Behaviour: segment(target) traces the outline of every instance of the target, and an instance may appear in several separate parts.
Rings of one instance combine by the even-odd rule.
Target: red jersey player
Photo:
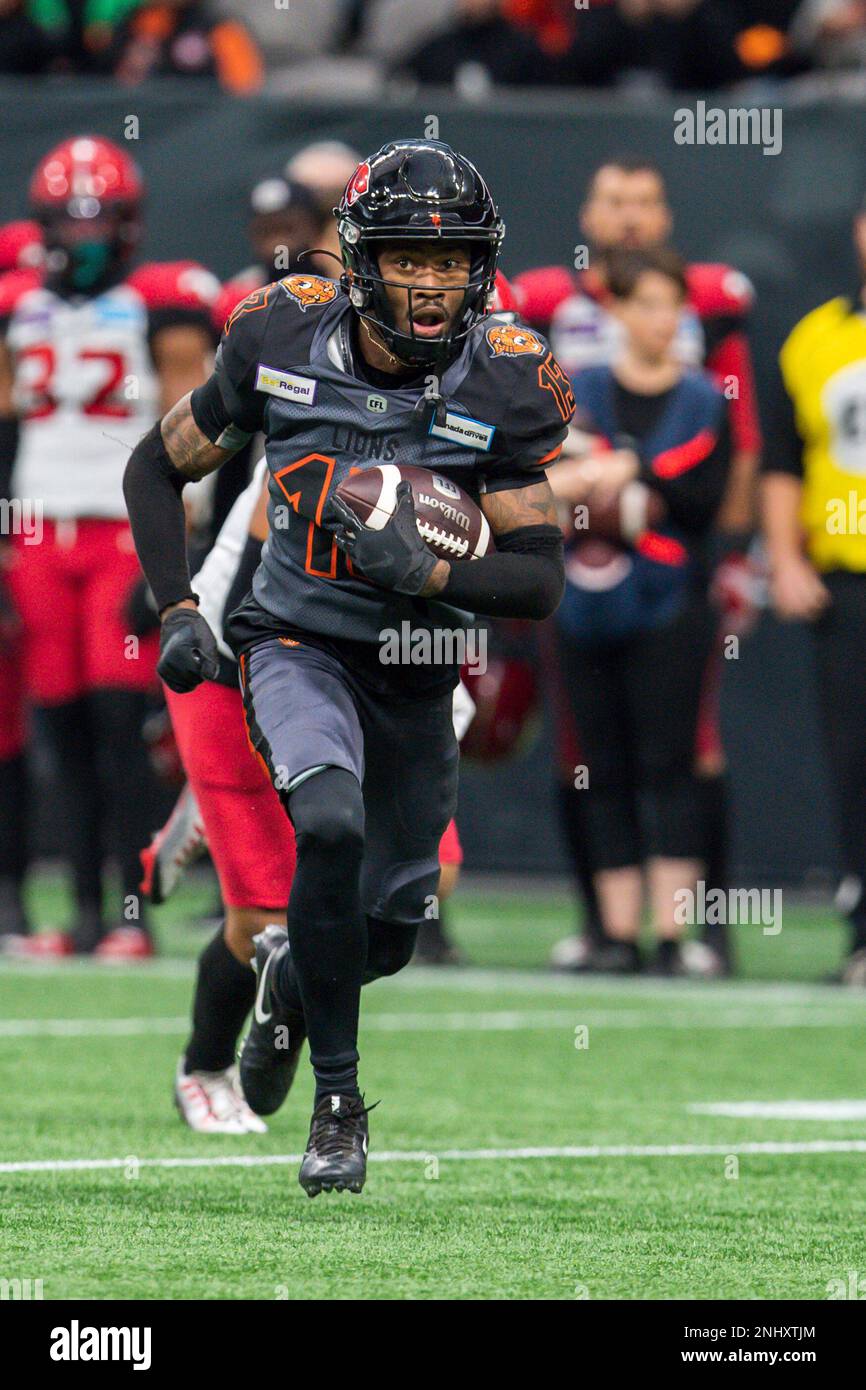
[[[22,892],[27,860],[27,785],[25,752],[26,726],[20,654],[20,626],[12,604],[5,576],[6,547],[2,545],[3,526],[0,526],[0,943],[15,941],[28,930]],[[22,220],[0,226],[0,299],[40,283],[43,253],[41,230],[35,222]],[[15,429],[11,422],[0,421],[0,437],[5,428],[8,440],[14,439]],[[8,477],[0,481],[0,499],[8,503]]]
[[[71,935],[37,938],[38,949],[146,955],[152,949],[138,900],[138,854],[148,836],[146,791],[150,773],[140,733],[146,695],[154,680],[156,636],[137,638],[126,611],[127,598],[140,577],[122,493],[122,472],[128,453],[156,417],[204,379],[213,342],[210,314],[219,283],[197,263],[149,264],[129,272],[141,233],[142,184],[136,166],[125,152],[107,140],[86,136],[64,141],[43,158],[32,177],[29,199],[46,247],[42,284],[10,275],[0,282],[0,473],[5,471],[21,524],[5,539],[10,549],[8,581],[21,624],[23,675],[29,700],[38,707],[54,747],[59,795],[69,799],[68,827],[76,893],[76,922]],[[114,920],[125,924],[106,936],[103,915],[102,857],[107,848],[118,858],[124,901]]]

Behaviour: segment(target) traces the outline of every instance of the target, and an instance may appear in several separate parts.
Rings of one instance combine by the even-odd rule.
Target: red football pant
[[[180,694],[164,689],[184,769],[201,812],[224,903],[229,907],[277,909],[284,914],[289,898],[296,858],[294,831],[276,792],[248,743],[240,689],[206,681],[192,692]]]
[[[24,537],[17,537],[8,577],[13,600],[21,618],[24,677],[28,697],[38,705],[65,705],[96,689],[146,690],[154,684],[159,635],[137,638],[130,634],[125,609],[131,590],[141,575],[130,528],[125,520],[81,519],[58,522],[46,520],[41,544],[26,544]]]

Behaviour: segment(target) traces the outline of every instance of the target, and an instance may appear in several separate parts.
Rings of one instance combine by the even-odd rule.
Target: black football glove
[[[160,640],[160,656],[157,666],[157,673],[171,690],[177,693],[186,693],[196,688],[202,681],[215,679],[219,671],[219,653],[215,637],[206,621],[197,610],[190,608],[177,608],[162,621]]]
[[[386,589],[414,596],[423,590],[437,562],[435,555],[428,549],[418,530],[411,487],[408,481],[403,480],[397,485],[394,513],[382,529],[376,530],[363,524],[352,509],[336,494],[330,498],[322,521],[333,532],[336,542],[365,577]]]

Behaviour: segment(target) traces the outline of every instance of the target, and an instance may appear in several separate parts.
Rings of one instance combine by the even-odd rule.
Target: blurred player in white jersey
[[[38,517],[38,542],[19,525],[9,537],[8,584],[20,619],[24,686],[52,739],[75,883],[76,915],[72,932],[35,937],[30,948],[39,952],[145,956],[153,949],[138,902],[138,853],[147,839],[149,766],[140,734],[147,692],[154,684],[156,637],[137,635],[126,604],[140,577],[122,493],[122,473],[130,450],[158,415],[205,378],[213,342],[210,311],[219,283],[194,261],[129,267],[140,238],[143,187],[136,165],[123,150],[105,139],[86,136],[64,141],[42,159],[29,185],[32,214],[41,227],[46,252],[42,284],[7,276],[0,286],[0,470],[21,518]],[[103,899],[102,864],[105,853],[113,853],[119,866],[123,899],[107,916]]]

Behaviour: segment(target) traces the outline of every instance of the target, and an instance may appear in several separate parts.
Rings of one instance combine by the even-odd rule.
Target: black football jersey
[[[217,356],[215,374],[228,415],[239,430],[263,432],[269,473],[270,531],[252,587],[256,605],[273,621],[267,625],[350,643],[379,643],[382,632],[408,620],[416,627],[454,626],[454,610],[434,600],[421,600],[383,590],[359,577],[320,520],[329,494],[352,472],[387,462],[425,467],[460,485],[477,501],[485,491],[520,488],[539,480],[564,439],[574,403],[569,384],[540,334],[493,316],[471,334],[436,386],[442,399],[437,410],[425,392],[431,378],[391,379],[387,386],[373,386],[356,364],[352,328],[354,311],[336,281],[296,273],[254,292],[235,309],[227,324]]]

